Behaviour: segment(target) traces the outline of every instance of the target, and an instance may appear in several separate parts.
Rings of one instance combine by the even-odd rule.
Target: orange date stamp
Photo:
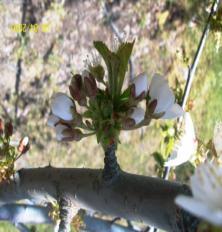
[[[21,24],[12,24],[8,27],[14,32],[19,33],[23,33],[28,32],[28,31],[37,33],[38,32],[46,32],[44,33],[50,32],[50,24],[47,23],[43,24],[23,24],[19,23]]]

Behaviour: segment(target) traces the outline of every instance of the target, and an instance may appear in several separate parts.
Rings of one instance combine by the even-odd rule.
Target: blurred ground
[[[27,6],[25,20],[25,24],[38,24],[40,29],[35,32],[29,30],[25,35],[25,41],[21,41],[19,33],[12,30],[11,25],[21,23],[22,13],[22,5],[20,0],[2,1],[0,3],[0,68],[1,72],[0,83],[1,92],[0,113],[2,118],[11,117],[16,126],[17,135],[28,135],[31,140],[32,151],[17,163],[18,168],[25,167],[34,167],[45,166],[49,164],[56,166],[102,168],[103,164],[103,157],[102,150],[98,145],[95,138],[91,137],[77,143],[63,144],[56,142],[54,133],[46,124],[50,109],[50,98],[55,91],[61,91],[68,92],[68,84],[70,80],[70,71],[77,72],[82,71],[87,54],[91,52],[93,40],[102,40],[111,45],[114,35],[103,13],[103,1],[95,0],[90,1],[66,0],[64,5],[48,0],[27,0]],[[185,0],[171,1],[158,0],[154,1],[148,0],[120,0],[118,1],[108,1],[110,16],[121,32],[136,40],[132,58],[135,75],[145,71],[149,76],[158,71],[167,77],[171,86],[175,87],[175,80],[178,79],[182,89],[184,87],[188,64],[192,61],[203,27],[208,15],[207,11],[212,1]],[[218,34],[211,33],[209,37],[197,71],[189,102],[193,106],[191,111],[196,127],[198,137],[205,141],[212,137],[213,129],[216,121],[222,121],[222,71],[221,66],[222,56]],[[158,149],[160,140],[159,121],[144,129],[131,132],[122,133],[118,154],[118,159],[123,170],[135,173],[155,176],[154,163],[151,153]],[[16,81],[17,65],[19,59],[21,59],[21,79],[19,83],[19,96],[17,116],[15,118],[15,108],[17,97],[15,85]],[[40,28],[44,24],[49,26],[44,33]],[[13,231],[4,227],[0,231]]]

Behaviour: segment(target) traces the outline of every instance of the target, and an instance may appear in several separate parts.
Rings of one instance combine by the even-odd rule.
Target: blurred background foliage
[[[23,16],[22,0],[1,0],[0,5],[0,68],[1,72],[0,83],[1,92],[0,113],[2,118],[10,118],[15,125],[16,131],[15,139],[25,135],[30,136],[31,149],[27,155],[17,162],[17,168],[40,167],[50,164],[59,167],[80,167],[103,168],[103,157],[102,150],[97,143],[95,137],[91,137],[76,143],[58,143],[52,130],[46,124],[50,109],[50,99],[53,93],[57,91],[68,92],[68,86],[72,72],[80,72],[84,66],[84,60],[91,51],[94,40],[101,40],[112,45],[114,34],[109,25],[110,18],[123,34],[136,39],[132,57],[133,66],[135,75],[145,71],[149,76],[158,71],[167,77],[171,86],[176,90],[179,99],[184,88],[189,65],[192,62],[202,31],[207,19],[212,1],[206,0],[199,1],[195,0],[114,0],[106,1],[109,12],[109,20],[104,16],[103,9],[104,1],[100,0],[85,1],[75,0],[58,1],[48,0],[26,0],[27,5],[23,23],[39,25],[38,31],[28,30],[24,33],[18,33],[12,30],[11,24],[20,24]],[[198,66],[188,103],[188,107],[194,120],[197,136],[204,144],[212,137],[214,127],[217,122],[222,121],[222,68],[221,35],[220,27],[215,27],[215,30],[211,31]],[[160,151],[159,147],[163,136],[163,128],[173,124],[172,122],[163,125],[163,121],[153,121],[149,127],[130,132],[121,132],[121,144],[118,150],[118,159],[122,169],[134,173],[153,176],[158,176],[157,165],[163,161],[154,159],[153,152]],[[185,164],[177,172],[186,176],[190,169],[190,164]],[[5,223],[0,225],[0,231],[14,231],[10,225]],[[48,227],[40,226],[37,231],[49,231]],[[47,24],[45,31],[40,27]]]

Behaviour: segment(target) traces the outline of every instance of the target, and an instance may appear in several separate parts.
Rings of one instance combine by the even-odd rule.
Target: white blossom
[[[58,117],[52,114],[53,115],[50,115],[47,122],[48,126],[52,127],[56,127],[55,126],[60,120]]]
[[[23,146],[27,146],[29,143],[29,138],[26,136],[22,139],[21,143],[22,141]]]
[[[175,102],[175,97],[173,92],[169,87],[167,81],[161,76],[157,74],[155,74],[152,79],[150,84],[149,93],[151,100],[149,101],[157,100],[157,105],[155,109],[154,114],[159,114],[164,113],[164,114],[161,118],[165,119],[169,119],[182,116],[184,112],[182,108],[177,104]]]
[[[56,93],[52,100],[52,111],[54,115],[64,120],[71,121],[69,120],[73,120],[73,114],[72,110],[73,110],[75,106],[74,103],[66,94],[62,93]]]
[[[136,97],[140,96],[143,92],[146,93],[147,93],[148,89],[148,78],[146,74],[145,73],[141,73],[143,74],[140,74],[134,78],[133,83],[135,87],[135,95]]]
[[[65,130],[69,128],[67,126],[62,124],[59,124],[55,126],[56,134],[56,138],[58,141],[62,141],[65,137],[63,133],[64,131]]]
[[[176,166],[180,165],[190,160],[196,152],[197,148],[197,141],[196,137],[193,122],[190,113],[186,112],[184,116],[184,131],[182,135],[177,142],[176,142],[172,152],[168,160],[165,164],[165,166],[170,166],[168,167]]]
[[[130,118],[134,120],[135,122],[135,124],[137,124],[141,122],[144,118],[145,114],[145,112],[142,108],[138,107],[134,107],[136,108],[133,108],[133,112],[131,113]]]
[[[192,214],[217,226],[222,226],[222,202],[221,198],[222,194],[222,168],[212,163],[207,162],[201,165],[196,169],[195,174],[191,178],[191,189],[194,197],[185,196],[181,195],[177,196],[175,201],[178,205]]]

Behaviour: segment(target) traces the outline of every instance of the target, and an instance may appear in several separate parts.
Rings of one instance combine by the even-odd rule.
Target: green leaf
[[[106,64],[108,72],[108,77],[109,89],[112,96],[112,98],[114,98],[116,94],[117,90],[118,80],[118,75],[119,71],[120,63],[119,57],[114,53],[108,49],[108,48],[103,42],[99,41],[94,41],[94,45],[97,50],[100,54],[104,60]]]
[[[128,100],[130,96],[131,90],[130,92],[130,88],[127,88],[121,95],[121,99],[124,100]]]
[[[103,82],[103,80],[105,72],[103,67],[101,66],[103,65],[96,65],[98,66],[93,66],[89,68],[91,73],[96,79],[97,81],[102,82]]]
[[[122,93],[121,92],[122,87],[124,80],[128,65],[129,60],[131,55],[134,44],[134,40],[132,43],[122,43],[118,49],[117,53],[116,53],[120,60],[120,67],[118,75],[118,85],[119,89],[118,90],[118,94]]]
[[[113,54],[108,48],[102,41],[94,41],[94,46],[100,54],[105,62],[105,63],[107,67],[108,72],[108,76],[109,80],[108,81],[111,94],[112,92],[113,94],[113,88],[114,88],[113,84],[114,85],[112,77],[113,76],[112,72],[113,72],[112,64],[111,60],[112,61]]]
[[[88,110],[83,113],[83,117],[88,118],[92,118],[93,117],[93,113],[89,110]]]
[[[116,53],[112,52],[108,48],[103,42],[99,41],[94,41],[94,45],[97,50],[105,61],[107,67],[109,80],[109,87],[112,97],[113,98],[117,97],[118,98],[120,96],[124,80],[128,65],[129,59],[131,55],[134,43],[134,41],[131,43],[122,43],[119,47]]]

